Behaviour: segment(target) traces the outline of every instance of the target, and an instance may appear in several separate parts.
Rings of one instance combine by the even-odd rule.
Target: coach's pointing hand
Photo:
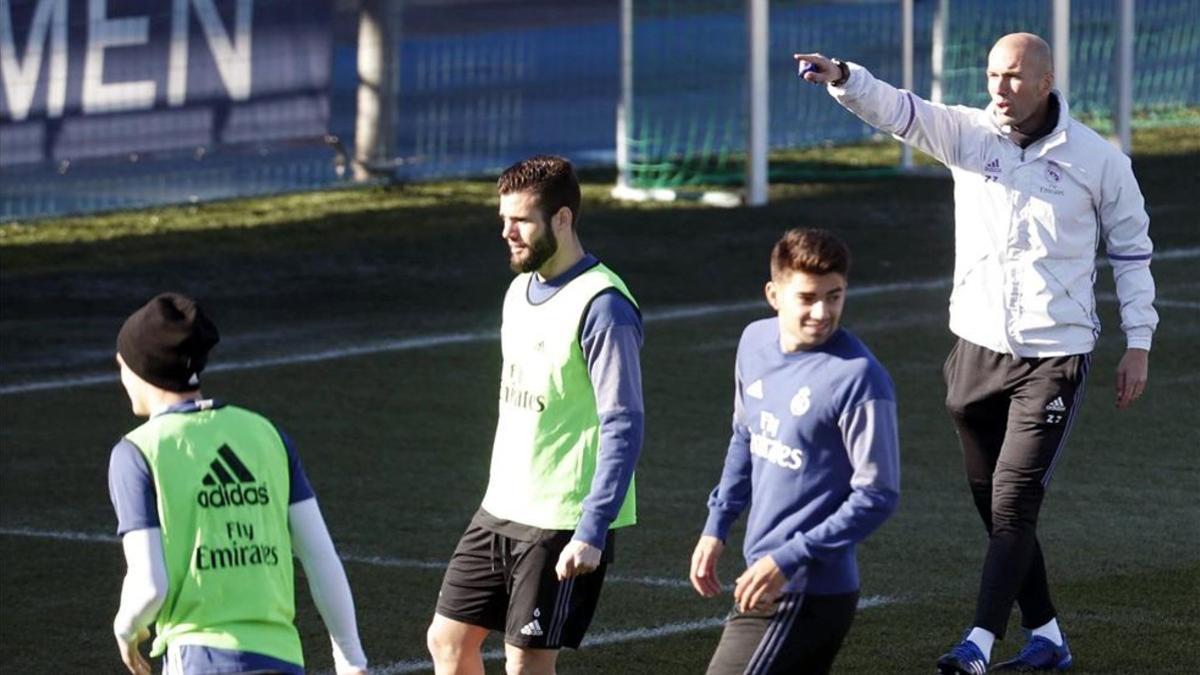
[[[602,550],[579,540],[571,540],[563,549],[555,568],[557,576],[560,581],[593,571],[598,568],[601,561]]]
[[[797,53],[792,56],[798,63],[800,77],[809,82],[817,84],[826,84],[838,80],[841,75],[841,70],[832,60],[818,53],[806,54]]]

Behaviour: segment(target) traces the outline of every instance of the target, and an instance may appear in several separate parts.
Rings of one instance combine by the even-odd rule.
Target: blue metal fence
[[[535,152],[561,152],[585,166],[613,164],[619,73],[618,3],[613,0],[459,0],[443,2],[409,0],[404,7],[398,63],[400,89],[394,158],[398,180],[420,180],[491,172]],[[338,167],[353,144],[356,79],[355,3],[338,0],[328,29],[332,37],[326,130],[339,144],[326,144],[319,136],[285,141],[243,137],[236,143],[198,143],[178,150],[135,151],[81,160],[0,158],[0,221],[321,188],[347,183]],[[658,158],[737,156],[744,143],[745,47],[743,0],[635,0],[635,87],[633,136],[635,153],[651,165]],[[871,131],[835,106],[816,88],[797,85],[790,54],[797,49],[814,49],[860,61],[889,81],[899,81],[900,17],[897,1],[822,2],[780,1],[771,2],[771,146],[779,149],[861,139]],[[1143,123],[1196,121],[1180,114],[1200,105],[1200,0],[1137,0],[1135,111]],[[982,63],[996,36],[1017,29],[1049,34],[1049,0],[953,0],[945,54],[946,100],[978,105],[984,101]],[[1103,123],[1111,104],[1115,1],[1073,2],[1072,109]],[[917,91],[929,92],[933,0],[916,1]],[[68,0],[0,0],[0,15],[8,11],[7,31],[24,36],[39,6],[61,3],[76,14],[86,3]],[[230,27],[239,2],[255,9],[287,0],[191,0],[193,6],[212,5]],[[4,87],[12,86],[14,58],[28,66],[26,46],[16,39],[8,53]],[[109,17],[121,17],[121,8],[144,6],[147,0],[109,0]],[[15,123],[0,104],[0,153],[16,152],[4,142],[3,126]],[[267,128],[287,123],[286,110],[260,120]]]

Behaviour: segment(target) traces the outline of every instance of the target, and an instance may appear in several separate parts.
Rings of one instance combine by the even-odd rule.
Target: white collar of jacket
[[[1036,149],[1038,157],[1044,154],[1047,150],[1066,142],[1068,127],[1071,121],[1069,108],[1065,99],[1057,89],[1052,89],[1051,96],[1055,97],[1058,103],[1058,119],[1053,130],[1045,136],[1029,145],[1026,150]],[[996,119],[996,111],[993,103],[989,103],[985,109],[986,117],[991,128],[999,135],[1009,140],[1012,126],[999,123]]]

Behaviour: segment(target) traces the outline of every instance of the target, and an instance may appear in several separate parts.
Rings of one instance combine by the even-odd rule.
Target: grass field
[[[122,318],[160,289],[178,289],[202,298],[224,332],[203,391],[261,411],[285,427],[298,445],[351,578],[365,647],[378,673],[425,672],[424,638],[445,560],[483,493],[494,424],[499,351],[495,333],[508,273],[488,181],[301,196],[0,227],[0,672],[120,673],[110,629],[123,570],[105,479],[109,447],[135,424],[115,377],[111,352]],[[645,308],[646,445],[638,472],[640,524],[619,537],[617,560],[590,635],[597,644],[561,657],[562,673],[702,673],[729,599],[705,601],[685,586],[689,554],[705,517],[705,496],[718,477],[727,439],[734,346],[743,324],[768,312],[760,297],[770,245],[786,226],[825,226],[840,232],[856,253],[845,323],[869,344],[897,381],[904,475],[900,510],[860,551],[864,605],[835,669],[844,673],[922,673],[969,622],[985,543],[961,471],[957,444],[941,404],[940,365],[953,339],[944,325],[952,255],[950,182],[935,176],[774,186],[768,208],[717,210],[690,205],[618,205],[605,198],[606,176],[587,186],[581,232],[585,245],[622,274]],[[1194,271],[1200,256],[1200,152],[1193,129],[1139,135],[1135,165],[1151,211],[1160,317],[1146,396],[1130,411],[1113,410],[1113,372],[1123,347],[1108,270],[1100,271],[1102,336],[1083,413],[1047,497],[1040,532],[1063,625],[1070,635],[1079,673],[1200,673],[1200,475],[1196,421],[1200,391],[1200,284]],[[297,597],[307,659],[316,673],[330,668],[327,641],[302,583]],[[720,570],[728,582],[741,570],[735,545]],[[1009,638],[995,652],[1005,658],[1019,643],[1015,615]],[[872,148],[864,154],[885,163],[891,148]]]

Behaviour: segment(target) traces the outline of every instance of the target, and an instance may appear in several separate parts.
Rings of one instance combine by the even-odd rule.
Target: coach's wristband
[[[840,72],[840,77],[837,79],[829,83],[829,86],[838,87],[844,86],[850,77],[850,70],[848,66],[844,61],[835,58],[831,60],[838,68]]]

